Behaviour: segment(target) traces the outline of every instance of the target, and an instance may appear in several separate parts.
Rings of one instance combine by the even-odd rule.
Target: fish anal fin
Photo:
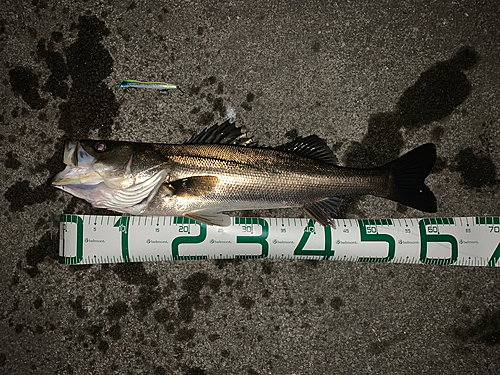
[[[190,177],[181,179],[169,182],[169,187],[173,190],[173,194],[182,197],[196,197],[205,195],[213,191],[219,181],[219,178],[215,176],[192,176]]]
[[[329,226],[335,228],[335,223],[334,218],[341,203],[340,199],[336,197],[332,197],[323,200],[307,204],[302,207],[308,212],[311,217],[324,226]]]
[[[211,211],[195,211],[184,214],[184,216],[192,219],[209,225],[222,226],[229,226],[231,223],[231,219],[228,215],[215,212]]]
[[[274,149],[281,151],[292,153],[296,155],[310,158],[330,164],[337,164],[338,160],[324,140],[315,135],[311,135],[305,138],[301,137],[296,137],[293,141],[277,147]]]

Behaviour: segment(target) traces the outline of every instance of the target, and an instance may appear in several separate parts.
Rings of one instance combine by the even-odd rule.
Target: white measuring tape
[[[311,219],[275,218],[232,218],[232,224],[228,227],[209,226],[185,217],[162,217],[74,215],[60,215],[60,240],[59,261],[65,264],[87,264],[176,260],[181,259],[281,258],[292,259],[318,259],[378,262],[478,266],[500,266],[500,217],[472,217],[405,219],[336,219],[336,228],[324,227]]]

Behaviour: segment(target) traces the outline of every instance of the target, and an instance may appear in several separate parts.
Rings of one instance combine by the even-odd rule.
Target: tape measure
[[[336,228],[324,227],[310,219],[278,218],[232,218],[232,224],[227,227],[210,226],[185,217],[137,216],[61,215],[59,261],[64,264],[88,264],[176,260],[187,259],[224,259],[247,258],[346,260],[348,261],[477,266],[500,266],[500,217],[466,217],[410,219],[336,219]]]

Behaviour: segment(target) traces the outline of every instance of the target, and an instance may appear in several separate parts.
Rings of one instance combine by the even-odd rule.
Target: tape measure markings
[[[406,219],[336,219],[337,229],[319,226],[314,220],[282,218],[265,219],[259,218],[232,218],[232,225],[223,228],[209,226],[184,217],[149,217],[70,215],[61,215],[60,262],[68,264],[81,264],[182,259],[276,258],[351,260],[369,262],[399,262],[407,263],[475,265],[499,266],[500,250],[500,217],[482,217]]]

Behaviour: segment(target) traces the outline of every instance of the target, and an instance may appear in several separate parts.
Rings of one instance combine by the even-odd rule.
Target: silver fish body
[[[256,147],[250,139],[231,123],[225,123],[206,130],[184,144],[146,144],[106,141],[79,141],[66,143],[64,160],[67,168],[52,178],[52,185],[90,202],[94,206],[134,215],[151,215],[186,216],[208,224],[230,225],[230,218],[221,211],[302,207],[315,219],[324,225],[333,225],[333,219],[340,202],[338,196],[370,194],[387,198],[429,212],[436,212],[436,199],[424,181],[434,163],[436,157],[434,144],[424,145],[383,166],[369,169],[357,169],[338,166],[335,157],[324,141],[315,136],[297,139],[274,149]]]

